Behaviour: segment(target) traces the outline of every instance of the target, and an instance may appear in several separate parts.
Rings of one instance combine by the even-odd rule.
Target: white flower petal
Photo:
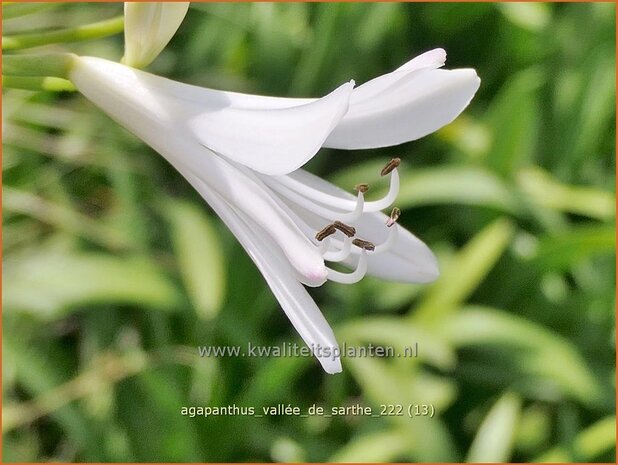
[[[160,53],[171,39],[184,19],[189,6],[189,2],[125,2],[124,14],[125,54],[122,61],[127,65],[139,68],[145,67],[153,61]]]
[[[254,179],[233,166],[228,162],[202,146],[188,134],[186,128],[175,126],[174,107],[152,94],[149,85],[142,85],[142,75],[153,76],[105,60],[78,58],[71,73],[71,79],[80,92],[122,125],[128,129],[162,155],[179,170],[179,163],[197,173],[214,189],[230,203],[244,210],[256,223],[261,225],[276,240],[304,281],[311,285],[320,285],[325,281],[327,272],[323,259],[316,247],[309,241],[286,211],[272,198],[269,192]]]
[[[272,239],[262,231],[239,212],[234,212],[224,200],[204,183],[189,172],[182,173],[221,218],[235,235],[261,272],[284,311],[301,337],[311,349],[321,348],[321,352],[317,351],[316,356],[326,372],[332,374],[343,371],[338,354],[338,344],[332,329],[307,291],[294,277],[294,273],[288,262]]]
[[[435,69],[444,65],[446,58],[446,52],[442,49],[435,49],[419,55],[392,72],[373,79],[352,90],[351,98],[357,104],[377,94],[383,90],[390,88],[396,81],[407,76],[413,72],[425,69]],[[246,109],[259,110],[285,109],[315,102],[318,99],[306,98],[287,98],[250,95],[231,92],[225,92],[227,98],[231,102],[231,106],[242,107]],[[200,100],[196,100],[195,89],[191,90],[192,95],[185,93],[181,95],[174,91],[179,98],[202,104],[207,103],[213,98],[210,94],[203,92],[197,96]],[[201,90],[211,92],[220,92],[207,89]]]
[[[102,60],[80,58],[71,73],[71,79],[79,90],[94,103],[162,155],[194,186],[236,235],[263,274],[282,307],[305,342],[312,348],[328,349],[331,355],[325,354],[317,358],[328,373],[341,372],[341,365],[335,351],[338,347],[332,330],[299,280],[299,272],[312,286],[323,283],[327,275],[322,257],[316,248],[299,229],[290,216],[254,178],[199,144],[181,127],[175,127],[174,106],[159,97],[143,80],[151,80],[153,76]]]
[[[417,57],[396,71],[375,79],[353,90],[353,82],[345,84],[321,99],[291,99],[255,96],[207,89],[176,82],[99,59],[91,58],[79,58],[91,67],[96,67],[119,87],[124,87],[127,98],[140,101],[148,111],[167,115],[177,127],[187,129],[190,135],[215,152],[264,174],[274,175],[285,174],[303,165],[317,152],[322,144],[329,147],[350,149],[388,146],[416,139],[436,130],[452,121],[467,105],[478,87],[479,79],[473,70],[441,70],[436,68],[444,63],[444,51],[437,49]]]
[[[351,104],[357,105],[372,98],[378,98],[381,92],[389,89],[399,80],[410,76],[411,73],[425,69],[437,69],[445,64],[446,56],[446,52],[442,49],[435,49],[424,53],[412,59],[394,71],[377,77],[361,85],[354,89],[351,99]]]
[[[442,49],[435,49],[414,58],[393,72],[378,77],[351,91],[348,110],[338,124],[328,124],[320,128],[318,140],[330,132],[323,146],[347,149],[369,148],[394,145],[420,138],[449,123],[458,116],[469,103],[480,83],[475,71],[470,69],[450,70],[436,69],[444,65],[447,53]],[[248,138],[256,136],[260,155],[253,158],[241,147],[245,142],[241,134],[236,150],[221,151],[221,147],[229,144],[230,135],[235,135],[230,127],[216,133],[208,131],[207,121],[211,121],[220,114],[197,115],[192,125],[196,135],[203,143],[216,151],[265,174],[285,174],[301,166],[312,156],[314,140],[309,140],[301,152],[302,156],[292,156],[284,150],[263,154],[261,147],[269,148],[268,140],[263,146],[259,139],[259,134],[247,133]],[[257,112],[245,114],[239,118],[256,116],[258,111],[289,110],[309,104],[316,105],[320,100],[308,99],[267,97],[209,90],[167,81],[175,87],[167,90],[180,100],[201,106],[212,106],[215,101],[220,100],[219,106],[227,105],[233,120],[236,109],[251,110]],[[272,165],[273,169],[266,169],[258,164],[264,161]],[[227,136],[217,141],[227,130]],[[244,154],[247,158],[241,158],[237,154]]]
[[[431,68],[433,69],[441,67],[446,63],[446,51],[440,47],[426,52],[415,57],[395,70],[395,72],[400,71],[412,71],[427,68]]]
[[[360,87],[353,92],[349,109],[345,116],[327,139],[324,147],[347,149],[359,149],[391,146],[417,139],[437,130],[454,120],[466,107],[480,85],[480,81],[474,70],[470,69],[447,70],[427,68],[408,72],[394,72],[381,77],[379,92],[370,95]],[[387,80],[391,81],[389,86],[384,85]]]
[[[254,96],[248,97],[246,106],[240,94],[236,94],[234,101],[216,101],[207,106],[203,106],[200,113],[190,118],[187,123],[197,139],[210,149],[232,160],[265,174],[285,174],[302,166],[318,152],[325,140],[347,111],[349,99],[354,85],[350,82],[341,86],[326,96],[313,102],[285,108],[266,108],[256,109],[252,104],[255,100]]]
[[[85,78],[80,77],[87,74],[103,87],[112,87],[128,100],[127,104],[142,108],[142,114],[154,113],[191,137],[217,153],[264,174],[285,174],[303,165],[317,153],[326,138],[347,111],[350,97],[354,84],[350,82],[344,84],[323,98],[315,100],[294,100],[255,96],[214,90],[180,83],[102,59],[87,57],[80,57],[72,75],[84,85]]]

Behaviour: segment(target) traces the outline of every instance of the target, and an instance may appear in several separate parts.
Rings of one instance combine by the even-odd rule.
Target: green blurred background
[[[397,4],[193,4],[177,35],[149,70],[172,79],[222,89],[281,96],[320,96],[352,77],[358,84],[391,70],[420,52],[443,46],[449,54],[447,67],[475,67],[483,85],[465,113],[451,125],[422,140],[387,149],[352,152],[323,150],[307,167],[347,189],[359,182],[379,183],[378,169],[393,155],[403,158],[402,189],[396,204],[403,209],[402,223],[430,245],[439,257],[443,276],[432,286],[400,285],[367,278],[353,287],[330,283],[311,292],[343,343],[402,346],[419,342],[417,359],[345,358],[342,375],[326,375],[313,358],[198,358],[197,345],[277,345],[300,340],[247,255],[191,187],[155,153],[76,94],[3,89],[3,461],[615,461],[615,6],[611,4]],[[379,410],[379,404],[433,404],[434,418],[187,417],[180,414],[182,406],[262,405],[343,406],[359,402]],[[6,19],[17,6],[4,6],[4,34],[84,24],[122,14],[122,4],[56,4],[34,14]],[[100,40],[43,47],[118,60],[122,54],[122,34]]]

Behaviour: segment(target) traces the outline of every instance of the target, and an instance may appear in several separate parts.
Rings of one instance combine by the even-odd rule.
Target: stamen
[[[386,252],[394,246],[398,236],[398,227],[394,227],[389,229],[389,233],[388,237],[385,242],[376,246],[375,249],[374,254],[378,254]]]
[[[354,222],[358,221],[361,217],[364,211],[365,204],[364,199],[364,195],[363,191],[359,190],[357,196],[357,200],[355,208],[351,213],[343,213],[339,214],[339,218],[349,222]]]
[[[400,158],[392,158],[381,171],[381,176],[385,176],[390,173],[396,168],[400,166],[401,160]]]
[[[332,226],[340,231],[349,237],[353,237],[356,233],[356,229],[353,227],[343,223],[342,222],[337,220],[330,226]]]
[[[326,237],[318,246],[318,248],[319,252],[323,255],[329,250],[331,243],[331,239],[330,237]]]
[[[336,233],[337,228],[332,224],[329,224],[321,230],[315,235],[315,239],[321,242],[329,236]]]
[[[360,281],[366,273],[367,269],[367,262],[366,251],[362,250],[356,269],[350,273],[344,273],[333,270],[327,267],[327,279],[336,282],[346,284],[353,284]]]
[[[369,190],[369,184],[365,183],[360,183],[355,186],[355,191],[360,192],[364,194],[365,193]]]
[[[331,252],[327,251],[323,254],[324,260],[331,262],[338,262],[346,259],[350,255],[352,242],[349,237],[345,237],[343,242],[343,246],[341,250]]]
[[[357,238],[352,241],[354,245],[364,250],[369,251],[373,251],[375,250],[375,246],[372,242]]]
[[[390,228],[391,227],[396,223],[401,214],[401,210],[397,207],[394,207],[391,212],[390,217],[386,222],[386,226]]]
[[[275,191],[302,207],[320,216],[330,220],[343,219],[350,222],[355,221],[346,217],[347,214],[356,218],[358,213],[379,211],[389,207],[396,199],[399,189],[399,178],[398,171],[394,165],[390,172],[391,176],[389,190],[385,197],[374,201],[364,202],[363,191],[359,192],[356,200],[326,193],[288,175],[263,177],[262,180]],[[341,212],[333,209],[339,209],[345,212]]]

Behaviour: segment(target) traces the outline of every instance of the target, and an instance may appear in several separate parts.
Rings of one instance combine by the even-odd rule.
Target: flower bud
[[[122,62],[130,67],[142,68],[148,65],[156,58],[171,39],[183,20],[189,7],[189,2],[125,2],[125,52]]]

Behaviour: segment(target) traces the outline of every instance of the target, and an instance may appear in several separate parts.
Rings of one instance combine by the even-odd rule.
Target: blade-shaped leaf
[[[467,462],[505,462],[509,461],[512,451],[512,446],[518,420],[520,414],[521,404],[519,397],[511,393],[506,393],[498,400],[490,410],[480,426],[469,450],[466,459]]]
[[[203,319],[211,319],[216,316],[222,305],[225,296],[226,276],[226,265],[219,236],[203,209],[188,203],[173,201],[167,205],[166,212],[171,224],[171,236],[181,275],[197,314]]]
[[[468,307],[442,321],[441,328],[442,334],[457,347],[492,347],[504,350],[512,363],[512,368],[525,376],[518,383],[536,383],[536,389],[553,396],[556,390],[563,395],[575,398],[587,405],[594,405],[601,401],[601,391],[598,382],[583,358],[572,344],[550,330],[523,318],[494,309],[478,307]],[[493,376],[490,372],[485,376]]]
[[[544,270],[564,270],[594,256],[615,254],[616,246],[616,236],[615,225],[598,225],[577,227],[557,234],[549,235],[540,238],[535,254],[531,257],[532,263]]]
[[[4,266],[3,292],[3,303],[5,312],[23,312],[32,314],[41,319],[50,320],[62,317],[84,304],[110,303],[125,303],[145,306],[154,309],[170,311],[178,304],[178,292],[169,280],[153,262],[144,257],[136,257],[122,258],[100,253],[34,251],[37,252],[17,257],[13,256]]]
[[[457,255],[449,264],[448,268],[443,271],[441,276],[425,295],[412,317],[419,321],[436,321],[440,320],[468,297],[484,279],[489,271],[504,252],[513,234],[513,226],[511,222],[505,219],[498,219],[479,232]]]
[[[520,171],[517,176],[517,180],[520,187],[531,199],[534,203],[560,211],[578,214],[601,220],[607,220],[615,217],[615,194],[588,186],[575,186],[564,184],[555,179],[548,173],[539,168],[528,168]]]

